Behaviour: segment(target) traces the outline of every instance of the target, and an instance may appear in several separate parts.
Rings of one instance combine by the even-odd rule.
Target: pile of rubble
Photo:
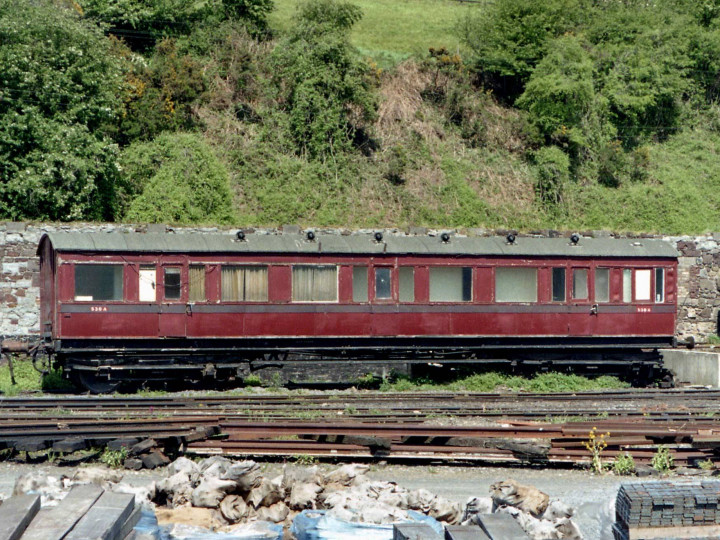
[[[135,494],[137,502],[154,507],[160,522],[197,526],[216,531],[227,531],[240,524],[266,522],[287,526],[303,510],[325,510],[325,514],[348,523],[387,524],[411,520],[409,510],[420,512],[448,525],[479,525],[479,514],[506,513],[511,515],[532,539],[582,539],[572,519],[573,510],[559,501],[550,502],[549,496],[532,487],[520,485],[511,480],[494,484],[489,497],[472,498],[465,504],[452,501],[423,489],[409,490],[392,482],[371,480],[366,474],[368,465],[347,464],[323,475],[317,466],[307,467],[286,465],[278,476],[271,478],[264,475],[259,464],[253,461],[232,461],[220,456],[214,456],[197,462],[182,457],[169,464],[166,478],[144,487],[134,487],[122,482],[121,474],[103,469],[80,469],[70,478],[58,478],[32,473],[19,478],[15,487],[15,494],[34,492],[42,494],[45,504],[61,498],[63,492],[76,483],[98,483],[108,490]]]

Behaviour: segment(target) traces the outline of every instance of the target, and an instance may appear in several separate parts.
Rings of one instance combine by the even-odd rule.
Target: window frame
[[[466,265],[430,265],[428,268],[428,301],[432,304],[454,304],[463,305],[471,303],[474,301],[475,285],[474,283],[475,267]],[[464,274],[466,269],[469,270],[469,278],[470,292],[468,300],[438,300],[432,299],[432,279],[433,269],[456,269],[460,270],[461,281],[460,279],[461,295],[463,294],[464,288]]]
[[[655,267],[652,277],[653,279],[652,287],[653,295],[653,302],[656,304],[665,304],[667,295],[666,292],[666,271],[664,267]],[[661,296],[662,296],[660,300],[657,299],[658,295],[658,283],[662,284]],[[658,273],[662,274],[660,275],[660,281],[658,281]]]
[[[568,270],[567,266],[550,266],[550,303],[555,304],[562,304],[567,303],[569,297],[568,290]],[[556,270],[561,270],[563,273],[563,300],[555,300],[554,295],[554,275]]]
[[[540,290],[541,290],[539,281],[541,268],[537,266],[525,265],[499,265],[494,268],[493,283],[493,299],[494,303],[511,305],[540,304]],[[525,300],[498,300],[498,289],[497,285],[498,281],[498,270],[502,270],[507,269],[513,270],[516,269],[527,269],[534,270],[535,274],[535,299],[531,301]]]
[[[72,302],[91,303],[96,303],[100,302],[107,303],[122,303],[126,302],[127,287],[125,285],[125,275],[127,263],[122,262],[87,261],[86,261],[76,261],[72,263],[73,269],[72,273],[73,279]],[[84,299],[82,295],[79,296],[76,294],[77,290],[77,278],[76,269],[79,267],[87,267],[89,266],[96,266],[117,267],[121,268],[121,278],[120,282],[121,288],[121,292],[120,299],[103,300],[97,299]]]
[[[270,264],[266,263],[255,263],[234,262],[230,263],[224,263],[219,265],[220,272],[219,285],[219,304],[253,304],[270,303]],[[267,281],[266,296],[265,300],[227,300],[223,299],[222,274],[224,268],[236,268],[238,267],[250,267],[255,268],[262,267],[266,268]]]
[[[161,265],[162,271],[162,303],[183,303],[184,299],[185,287],[183,287],[184,281],[184,268],[182,265],[175,263],[170,263]],[[171,298],[167,297],[166,274],[168,269],[173,270],[179,270],[178,274],[179,276],[179,296],[176,298]],[[157,281],[157,274],[156,277],[156,299],[157,297],[157,290],[158,286]]]
[[[571,279],[569,284],[570,292],[569,298],[571,302],[576,303],[588,304],[591,303],[591,298],[594,298],[594,274],[591,274],[591,268],[588,266],[571,266]],[[586,274],[586,283],[587,295],[582,298],[576,298],[574,293],[575,285],[575,271],[584,271]]]
[[[409,304],[416,302],[416,296],[415,292],[416,284],[416,267],[412,265],[406,265],[399,265],[397,268],[397,277],[398,303]],[[410,289],[412,293],[412,300],[404,300],[401,298],[402,270],[404,269],[409,270],[411,275],[411,284]]]
[[[291,273],[290,277],[291,281],[290,302],[294,304],[339,304],[340,288],[340,265],[337,263],[326,263],[322,264],[318,263],[293,263],[290,265],[291,269]],[[297,300],[293,297],[295,292],[294,287],[293,272],[296,267],[335,267],[335,300]]]
[[[187,294],[187,302],[192,304],[205,303],[209,303],[207,282],[208,276],[208,266],[203,263],[188,263]],[[203,300],[195,300],[191,299],[192,282],[191,279],[191,270],[194,268],[201,268],[203,272],[203,283],[202,287],[203,291]]]
[[[351,267],[351,283],[352,287],[351,296],[351,302],[354,304],[366,304],[370,303],[370,270],[371,266],[368,264],[352,264]],[[365,285],[365,295],[364,300],[355,300],[355,270],[364,269]]]
[[[633,291],[632,297],[634,303],[650,304],[654,303],[654,267],[633,267],[632,289]],[[637,282],[637,275],[639,271],[647,271],[650,275],[648,284],[649,290],[649,299],[639,299],[637,296],[638,291]]]
[[[607,304],[612,303],[612,267],[602,266],[596,266],[593,271],[593,297],[594,303],[603,304]],[[598,270],[605,271],[607,272],[607,300],[599,300],[598,297],[597,276]]]
[[[396,302],[397,279],[395,276],[395,266],[379,264],[381,265],[372,265],[372,301],[378,303],[392,303]],[[390,297],[378,297],[377,294],[377,283],[378,285],[377,274],[377,270],[387,270],[389,275]]]

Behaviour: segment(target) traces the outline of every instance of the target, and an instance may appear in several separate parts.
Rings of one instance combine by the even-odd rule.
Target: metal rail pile
[[[333,458],[558,463],[585,463],[591,459],[584,445],[593,426],[600,433],[610,432],[603,456],[611,459],[623,452],[630,452],[638,463],[648,463],[661,444],[667,447],[679,466],[707,459],[720,461],[720,415],[715,418],[720,391],[697,390],[623,391],[550,394],[413,393],[397,395],[372,392],[301,395],[235,395],[180,397],[90,397],[16,398],[0,399],[0,448],[33,448],[32,441],[45,441],[45,446],[61,439],[82,438],[99,445],[121,437],[177,438],[188,451],[203,454],[218,453],[274,457],[308,455]]]

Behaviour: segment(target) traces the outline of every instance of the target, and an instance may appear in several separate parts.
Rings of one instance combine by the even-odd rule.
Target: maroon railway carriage
[[[242,375],[255,360],[289,353],[315,359],[321,354],[348,359],[436,358],[467,359],[524,357],[529,350],[562,351],[656,348],[673,344],[677,301],[677,253],[669,243],[653,239],[531,238],[469,238],[452,236],[330,235],[289,235],[239,234],[52,233],[42,237],[39,247],[41,270],[41,326],[47,349],[65,369],[96,389],[116,378],[168,376],[168,369],[233,369]]]

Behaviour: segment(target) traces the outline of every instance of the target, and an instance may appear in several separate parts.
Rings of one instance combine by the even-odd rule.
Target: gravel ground
[[[410,489],[423,488],[454,501],[464,502],[472,496],[488,496],[490,485],[495,482],[508,479],[535,486],[550,495],[551,499],[559,499],[577,508],[576,522],[587,540],[612,540],[610,529],[614,513],[613,504],[621,480],[612,476],[595,476],[583,471],[565,470],[480,467],[421,466],[372,466],[369,475],[372,479],[392,481]],[[32,471],[55,476],[70,475],[74,472],[73,468],[44,465],[21,465],[0,463],[0,498],[6,498],[11,495],[15,481],[22,474]],[[164,471],[125,471],[124,481],[132,485],[143,485],[164,477]],[[282,464],[265,464],[265,473],[272,476],[281,472]],[[322,464],[321,469],[330,470],[333,466]]]

